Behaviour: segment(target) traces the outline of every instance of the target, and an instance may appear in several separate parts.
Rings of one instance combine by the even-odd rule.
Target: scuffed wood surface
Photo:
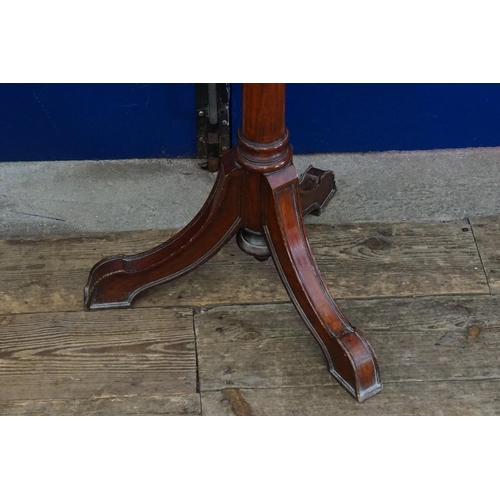
[[[312,226],[307,226],[312,248],[332,295],[337,298],[359,298],[368,297],[436,295],[457,294],[484,294],[489,292],[469,224],[464,221],[445,223],[377,223],[336,226],[335,230],[330,230],[328,226],[323,226],[312,232]]]
[[[452,223],[426,223],[370,224],[336,226],[310,225],[307,229],[315,257],[333,296],[337,298],[462,294],[485,294],[489,291],[472,234],[466,222]],[[146,250],[168,239],[173,231],[139,231],[135,232],[75,237],[46,237],[42,239],[18,239],[0,240],[0,313],[13,313],[59,311],[77,311],[83,309],[83,291],[91,267],[103,257],[120,253],[131,254]],[[202,306],[235,303],[287,302],[288,298],[272,262],[261,263],[241,251],[233,241],[207,263],[184,277],[146,292],[134,302],[135,307],[176,306]]]
[[[233,241],[208,263],[183,278],[149,291],[137,300],[131,310],[83,312],[83,289],[91,266],[106,255],[145,251],[169,238],[174,231],[147,231],[102,235],[0,240],[0,415],[198,415],[234,415],[500,415],[500,296],[489,294],[487,275],[492,293],[500,292],[500,216],[472,219],[472,228],[465,222],[438,224],[427,223],[363,224],[352,226],[308,226],[311,245],[329,288],[352,323],[364,330],[379,358],[384,386],[382,393],[359,405],[328,374],[322,353],[293,308],[271,262],[259,263],[239,250]],[[197,333],[200,395],[197,391],[194,321]],[[476,240],[486,270],[486,277],[476,247]]]
[[[82,416],[168,416],[196,416],[201,414],[200,394],[180,394],[178,395],[102,398],[74,400],[62,400],[0,401],[0,415],[7,416],[71,416],[75,415]]]
[[[364,330],[379,359],[383,383],[400,382],[432,382],[450,380],[481,380],[500,379],[500,299],[492,296],[465,297],[436,297],[408,299],[343,300],[338,303],[353,323]],[[331,386],[338,384],[328,373],[322,352],[291,305],[285,304],[217,307],[195,315],[195,322],[198,350],[199,375],[201,391],[223,390],[229,388],[255,388]]]
[[[0,313],[14,313],[60,311],[79,311],[83,309],[83,291],[91,268],[98,260],[109,255],[119,253],[135,253],[160,243],[175,233],[171,231],[136,231],[136,232],[81,236],[48,236],[41,238],[19,238],[0,240]]]
[[[500,216],[494,216],[490,217],[479,217],[471,219],[471,223],[478,248],[485,270],[491,291],[491,293],[500,294]]]
[[[192,309],[176,309],[120,310],[92,312],[68,312],[7,315],[0,316],[0,401],[62,399],[87,399],[101,397],[178,394],[192,394],[196,392],[196,359]]]
[[[203,415],[212,416],[218,415],[227,416],[235,415],[242,416],[274,415],[279,416],[296,415],[351,416],[402,415],[500,415],[500,380],[468,381],[409,382],[386,384],[382,392],[359,405],[340,386],[291,387],[260,389],[228,389],[221,391],[202,393]]]

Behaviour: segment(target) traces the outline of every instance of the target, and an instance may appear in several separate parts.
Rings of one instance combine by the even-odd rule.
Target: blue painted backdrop
[[[1,84],[0,89],[0,161],[145,158],[188,156],[196,156],[195,84]]]
[[[400,150],[413,150],[491,146],[500,146],[500,85],[496,84],[288,84],[286,109],[287,123],[295,153],[302,154],[321,152],[358,152]],[[241,121],[241,85],[232,85],[233,113],[233,133]]]
[[[144,158],[171,157],[195,157],[196,151],[195,84],[1,84],[0,89],[0,161]],[[290,130],[295,153],[375,151],[500,146],[500,84],[287,84],[287,124]],[[231,89],[233,139],[241,118],[241,84],[232,84]]]

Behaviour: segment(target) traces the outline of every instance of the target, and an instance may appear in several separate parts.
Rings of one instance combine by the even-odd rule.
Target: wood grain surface
[[[407,382],[386,384],[382,392],[360,404],[356,402],[339,386],[285,387],[262,389],[228,389],[220,391],[202,393],[203,415],[212,416],[256,416],[260,415],[281,416],[353,416],[402,415],[475,415],[480,416],[489,415],[496,416],[500,415],[500,380],[460,381],[421,382]]]
[[[174,234],[172,231],[140,231],[136,232],[107,234],[104,235],[53,236],[5,239],[0,241],[0,313],[14,313],[58,311],[79,311],[83,309],[83,291],[90,270],[96,261],[107,255],[117,253],[135,253],[146,249],[151,245],[157,244]]]
[[[310,225],[307,229],[313,251],[328,287],[335,298],[462,294],[488,294],[489,290],[470,226],[464,222],[435,224],[427,223],[370,224],[336,226]],[[54,237],[0,240],[0,313],[13,313],[59,311],[78,311],[83,309],[83,291],[91,266],[104,256],[120,253],[135,253],[148,249],[170,237],[174,232],[160,231],[141,231],[96,236],[66,237]],[[243,253],[233,241],[208,262],[188,275],[139,295],[133,306],[138,307],[206,306],[215,304],[285,302],[288,298],[272,262],[259,262]]]
[[[200,394],[178,394],[176,395],[152,396],[142,396],[63,400],[35,400],[13,401],[0,401],[0,415],[7,416],[128,416],[197,416],[201,414]]]
[[[0,401],[61,399],[86,399],[100,397],[179,394],[194,394],[196,390],[196,360],[192,313],[190,309],[141,309],[124,311],[106,311],[93,313],[71,312],[4,315],[0,317]]]
[[[383,383],[491,380],[500,379],[500,299],[490,296],[466,297],[434,297],[410,299],[341,300],[339,304],[357,326],[363,329],[378,355]],[[290,304],[268,304],[267,305],[218,307],[196,314],[195,321],[197,338],[200,385],[202,392],[226,389],[329,386],[337,384],[327,372],[323,355]]]
[[[322,353],[289,301],[271,262],[260,263],[240,251],[233,241],[214,258],[190,275],[146,293],[128,310],[83,312],[83,289],[91,266],[102,257],[116,253],[136,253],[166,240],[174,231],[148,231],[103,235],[0,239],[0,415],[200,415],[293,415],[500,415],[500,278],[500,217],[484,217],[467,222],[375,224],[307,227],[313,251],[332,293],[353,324],[363,329],[379,357],[384,391],[359,405],[328,374]]]
[[[493,216],[491,217],[479,217],[471,219],[471,224],[479,251],[491,291],[491,293],[500,293],[500,216]]]

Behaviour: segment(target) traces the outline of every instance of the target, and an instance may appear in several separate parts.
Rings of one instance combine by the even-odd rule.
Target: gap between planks
[[[491,216],[487,217],[474,217],[469,220],[472,228],[479,255],[487,277],[490,293],[495,294],[500,293],[500,216]]]

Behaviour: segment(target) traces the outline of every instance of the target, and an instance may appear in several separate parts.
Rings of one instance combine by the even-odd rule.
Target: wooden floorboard
[[[500,295],[500,269],[499,246],[500,218],[478,218],[468,222],[376,224],[307,227],[312,247],[329,288],[352,323],[364,330],[379,359],[384,389],[380,394],[359,405],[329,376],[323,354],[290,303],[272,262],[261,263],[241,252],[233,241],[209,262],[182,278],[139,295],[132,309],[83,312],[83,291],[90,268],[102,257],[119,253],[131,254],[146,250],[170,238],[174,231],[143,231],[102,235],[55,236],[0,240],[0,415],[200,415],[270,415],[500,415]]]
[[[286,387],[263,389],[228,389],[220,391],[202,393],[203,415],[212,416],[256,416],[260,415],[279,416],[329,416],[428,415],[437,416],[474,415],[478,416],[491,415],[500,416],[500,380],[477,381],[406,382],[386,384],[381,393],[360,404],[355,401],[340,386]]]
[[[200,394],[178,394],[176,395],[152,396],[141,396],[85,399],[65,400],[38,400],[16,401],[0,401],[0,415],[7,416],[137,416],[201,416],[201,407]]]
[[[196,394],[196,356],[192,310],[184,308],[168,309],[153,309],[139,309],[101,311],[95,312],[65,312],[5,315],[0,317],[0,403],[31,400],[69,400],[134,396]]]
[[[491,217],[476,217],[471,219],[471,223],[478,248],[490,287],[492,293],[500,294],[500,216],[493,216]]]
[[[137,231],[133,232],[98,235],[64,236],[53,236],[26,238],[17,238],[0,240],[0,313],[14,313],[58,311],[81,311],[83,307],[83,293],[90,269],[99,260],[107,256],[117,254],[137,253],[161,242],[172,235],[173,231]]]
[[[311,225],[307,229],[318,264],[334,297],[341,298],[462,294],[490,294],[477,251],[473,235],[467,222],[448,223],[416,223],[380,224],[372,223],[331,227]],[[0,240],[0,313],[13,313],[81,310],[83,306],[83,291],[91,266],[102,257],[119,253],[135,253],[146,250],[168,238],[173,233],[164,231],[140,231],[136,232],[75,237],[54,237]],[[210,261],[191,273],[172,282],[155,288],[136,298],[135,307],[203,306],[220,304],[281,302],[289,300],[272,262],[261,263],[241,251],[233,240]]]
[[[458,297],[447,297],[359,300],[343,300],[338,303],[352,322],[364,330],[378,357],[383,382],[388,384],[403,383],[469,382],[473,381],[500,380],[500,298],[490,296],[476,296]],[[337,386],[336,382],[328,373],[322,352],[290,304],[267,304],[266,305],[217,307],[197,314],[195,320],[198,350],[199,382],[204,399],[206,391],[222,391],[229,388],[244,389]],[[358,405],[352,398],[348,398],[347,405]],[[500,412],[498,401],[495,411]]]

